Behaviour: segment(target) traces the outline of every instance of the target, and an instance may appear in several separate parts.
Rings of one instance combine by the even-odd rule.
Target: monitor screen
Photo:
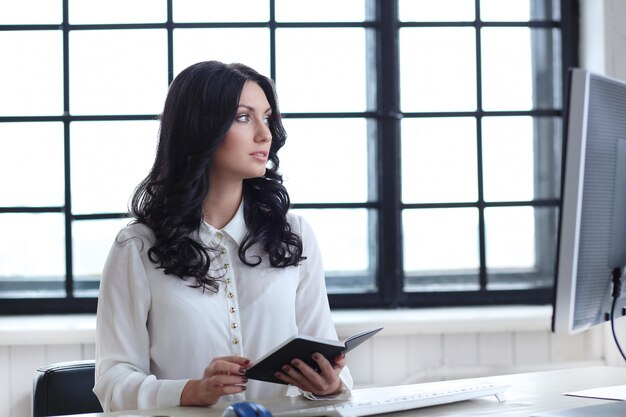
[[[613,306],[613,275],[621,275],[626,263],[626,83],[580,69],[572,69],[570,73],[569,85],[564,120],[565,131],[557,258],[552,327],[555,333],[577,333],[610,319],[611,310],[615,307],[615,317],[622,317],[626,298],[626,281],[623,290],[618,292]]]

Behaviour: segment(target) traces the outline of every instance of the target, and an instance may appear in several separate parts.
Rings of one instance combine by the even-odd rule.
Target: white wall
[[[626,0],[580,0],[581,19],[580,44],[581,67],[626,81]]]
[[[33,377],[37,368],[45,364],[74,360],[95,358],[95,317],[91,315],[77,315],[73,316],[0,316],[0,417],[29,417],[31,413]]]
[[[574,336],[551,334],[551,308],[547,306],[513,306],[507,307],[481,307],[365,312],[335,312],[334,316],[340,338],[344,338],[360,330],[380,326],[386,328],[362,347],[348,353],[348,364],[355,380],[356,387],[385,386],[551,369],[567,367],[604,364],[603,332],[601,328]]]

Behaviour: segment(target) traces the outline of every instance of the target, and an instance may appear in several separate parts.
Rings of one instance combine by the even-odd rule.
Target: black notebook
[[[332,340],[300,335],[292,337],[260,359],[250,368],[246,371],[246,378],[282,384],[287,384],[274,376],[276,372],[281,370],[282,366],[290,363],[292,359],[299,358],[313,368],[317,370],[317,364],[312,358],[312,354],[316,352],[320,353],[332,362],[334,358],[342,353],[346,353],[362,343],[384,328],[380,327],[362,332],[349,337],[343,341]]]

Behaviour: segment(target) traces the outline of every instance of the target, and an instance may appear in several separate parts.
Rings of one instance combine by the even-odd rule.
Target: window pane
[[[362,111],[366,110],[365,45],[365,30],[357,28],[338,28],[334,29],[276,29],[277,85],[282,112],[323,112]]]
[[[70,102],[72,114],[156,114],[161,112],[167,89],[167,38],[165,30],[149,29],[151,30],[109,30],[75,31],[70,32]]]
[[[469,111],[476,110],[475,32],[473,28],[449,28],[401,28],[400,33],[400,59],[401,109],[406,112]]]
[[[41,287],[45,287],[44,283],[57,282],[56,289],[65,288],[57,284],[65,281],[65,247],[64,216],[60,214],[0,214],[0,263],[0,280],[11,279],[21,281],[41,280]],[[62,294],[54,294],[62,296],[66,295],[64,289]],[[0,296],[8,295],[3,292]]]
[[[276,0],[276,20],[287,22],[343,22],[364,21],[366,17],[365,10],[365,0],[343,0],[339,2],[335,0],[317,0],[313,1],[293,0]]]
[[[483,150],[484,184],[484,196],[486,201],[502,201],[531,200],[534,195],[533,121],[531,117],[485,117],[483,121]]]
[[[418,119],[403,119],[401,126],[402,200],[406,203],[468,202],[477,200],[476,122],[474,118],[420,118]]]
[[[126,212],[131,194],[140,181],[147,176],[154,160],[159,126],[157,121],[121,121],[117,122],[75,122],[71,124],[72,182],[72,198],[73,214],[111,212],[115,213]]]
[[[269,20],[269,2],[266,0],[239,0],[234,2],[219,0],[173,0],[173,19],[177,22],[252,22],[254,21],[265,22]]]
[[[58,24],[62,22],[62,0],[25,0],[15,1],[5,0],[0,3],[0,24],[14,25],[21,24]]]
[[[560,197],[562,149],[562,122],[561,118],[539,117],[533,118],[534,142],[534,162],[535,166],[534,171],[534,199],[555,199]]]
[[[530,0],[508,0],[505,2],[501,0],[481,0],[480,5],[481,20],[486,21],[526,21],[530,20]]]
[[[558,198],[560,191],[560,171],[562,154],[561,127],[560,119],[523,117],[484,117],[483,122],[483,151],[484,197],[486,201],[525,201],[533,199],[543,199]]]
[[[556,241],[558,222],[558,214],[557,207],[504,207],[500,208],[486,208],[485,213],[486,235],[487,289],[492,290],[500,290],[523,289],[543,287],[551,287],[553,283],[556,254]]]
[[[405,291],[426,290],[456,290],[477,289],[479,264],[478,233],[478,213],[476,208],[445,208],[443,209],[418,209],[404,210],[402,215],[403,227],[403,252],[405,279]]]
[[[445,208],[443,209],[415,209],[403,211],[404,259],[404,271],[409,272],[477,271],[479,266],[478,253],[478,214],[475,208]],[[449,255],[454,253],[454,257]]]
[[[487,110],[522,110],[554,108],[560,105],[560,67],[553,58],[560,55],[559,38],[558,31],[524,28],[483,28],[482,33],[482,65],[483,107]]]
[[[62,31],[0,31],[0,52],[4,65],[0,65],[0,89],[2,96],[0,103],[0,115],[7,116],[58,115],[63,113],[63,102]]]
[[[64,170],[63,123],[0,123],[0,175],[3,179],[0,183],[0,206],[16,207],[21,206],[64,206]]]
[[[474,0],[439,0],[435,1],[429,0],[399,0],[399,19],[402,21],[429,22],[440,21],[473,21],[475,18],[475,9]]]
[[[561,9],[560,0],[542,0],[538,1],[536,0],[531,3],[531,20],[553,20],[557,21],[561,20]]]
[[[483,147],[484,195],[485,201],[525,201],[533,199],[549,199],[558,198],[560,191],[560,178],[562,151],[561,119],[545,117],[502,117],[486,117],[482,119]]]
[[[280,169],[284,176],[285,183],[293,203],[354,202],[366,202],[368,197],[368,174],[367,123],[365,119],[284,119],[284,124],[289,136],[284,147],[279,153],[281,163]]]
[[[484,28],[482,32],[482,57],[483,108],[491,110],[527,110],[532,108],[533,89],[530,28]],[[506,90],[506,94],[501,93]]]
[[[370,271],[369,252],[368,214],[366,209],[294,209],[293,212],[302,216],[310,224],[319,243],[326,273],[351,272],[364,274]]]
[[[535,227],[533,207],[489,207],[485,209],[485,227],[487,247],[486,257],[487,267],[495,270],[499,269],[514,270],[528,270],[533,268],[535,264]]]
[[[555,261],[556,257],[556,239],[558,220],[557,207],[499,207],[485,209],[486,239],[486,257],[488,285],[488,290],[503,290],[551,287],[553,283]]]
[[[117,23],[152,23],[165,22],[167,19],[166,0],[160,0],[69,0],[69,21],[73,24],[94,24]]]
[[[117,234],[122,228],[130,222],[130,219],[113,220],[77,221],[73,222],[72,233],[73,231],[73,269],[75,280],[75,296],[84,297],[96,297],[102,270],[106,259]]]
[[[210,60],[217,60],[227,63],[238,62],[248,65],[262,74],[269,76],[270,72],[269,51],[270,51],[269,42],[270,37],[268,28],[241,28],[231,29],[174,29],[174,76],[189,66],[198,62]],[[245,44],[245,48],[240,47]]]

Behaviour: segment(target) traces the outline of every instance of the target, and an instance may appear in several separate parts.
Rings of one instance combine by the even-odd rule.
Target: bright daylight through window
[[[568,67],[577,65],[576,1],[547,0],[315,0],[243,0],[236,2],[209,0],[75,0],[0,0],[0,53],[6,65],[0,66],[0,231],[0,314],[95,312],[100,273],[114,236],[129,220],[125,215],[132,190],[149,171],[156,150],[158,119],[170,81],[184,68],[203,59],[244,63],[275,79],[288,138],[280,153],[281,169],[295,209],[311,223],[321,246],[332,308],[402,307],[549,302],[552,288],[560,182],[562,90]]]

